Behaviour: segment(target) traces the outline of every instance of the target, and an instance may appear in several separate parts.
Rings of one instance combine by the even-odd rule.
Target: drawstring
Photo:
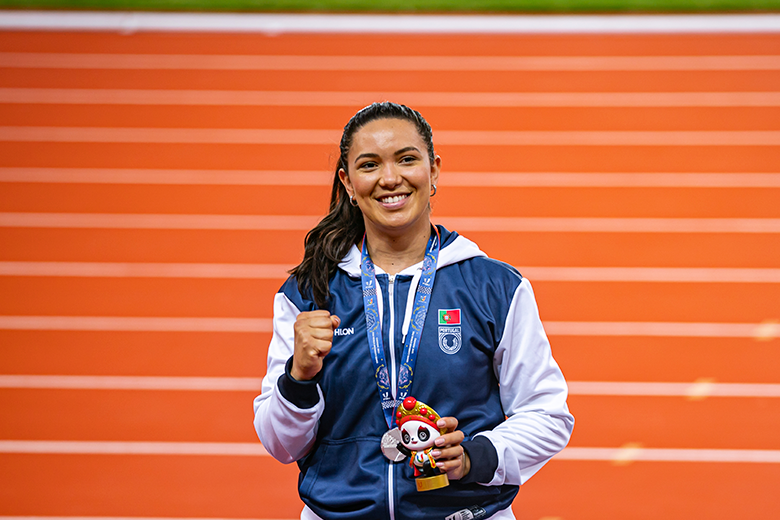
[[[408,294],[403,323],[402,328],[402,345],[405,345],[405,341],[409,328],[413,311],[416,290],[422,275],[422,268],[419,268],[415,273],[412,279]]]

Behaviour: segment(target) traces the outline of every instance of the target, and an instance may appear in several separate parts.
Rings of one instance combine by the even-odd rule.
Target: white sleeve
[[[287,464],[298,460],[307,454],[313,445],[316,437],[318,422],[324,410],[324,397],[318,385],[319,402],[311,408],[300,408],[289,401],[282,396],[277,385],[278,379],[284,376],[286,363],[294,351],[294,324],[300,311],[281,291],[274,296],[273,336],[268,350],[267,372],[262,384],[262,393],[254,399],[254,426],[260,440],[267,451],[280,462]]]
[[[493,478],[487,485],[522,485],[568,443],[574,424],[574,418],[569,412],[566,402],[568,391],[562,372],[553,358],[549,342],[542,326],[532,288],[527,279],[523,279],[514,295],[506,321],[504,332],[494,357],[494,369],[500,385],[500,397],[507,420],[490,431],[478,433],[490,439],[498,454],[498,466]]]

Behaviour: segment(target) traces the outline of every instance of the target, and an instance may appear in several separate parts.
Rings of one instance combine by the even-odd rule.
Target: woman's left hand
[[[452,417],[444,417],[438,420],[436,425],[440,428],[446,428],[446,433],[439,437],[434,442],[435,446],[431,453],[436,462],[436,466],[452,480],[458,480],[467,475],[470,469],[470,461],[461,444],[464,439],[464,433],[457,429],[458,422],[456,418]]]

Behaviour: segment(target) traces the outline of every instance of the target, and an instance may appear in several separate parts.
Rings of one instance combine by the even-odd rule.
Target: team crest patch
[[[438,313],[439,335],[439,345],[441,350],[447,354],[451,355],[456,353],[460,350],[462,343],[461,326],[461,313],[460,309],[439,309]]]

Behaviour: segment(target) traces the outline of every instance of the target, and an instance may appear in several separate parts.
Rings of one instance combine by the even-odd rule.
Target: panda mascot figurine
[[[401,436],[401,440],[396,448],[410,459],[410,464],[414,469],[418,491],[424,491],[441,488],[450,485],[446,473],[441,473],[437,467],[435,459],[431,455],[435,439],[444,434],[446,430],[438,428],[436,424],[440,417],[432,408],[412,397],[408,397],[397,407],[396,418]]]

